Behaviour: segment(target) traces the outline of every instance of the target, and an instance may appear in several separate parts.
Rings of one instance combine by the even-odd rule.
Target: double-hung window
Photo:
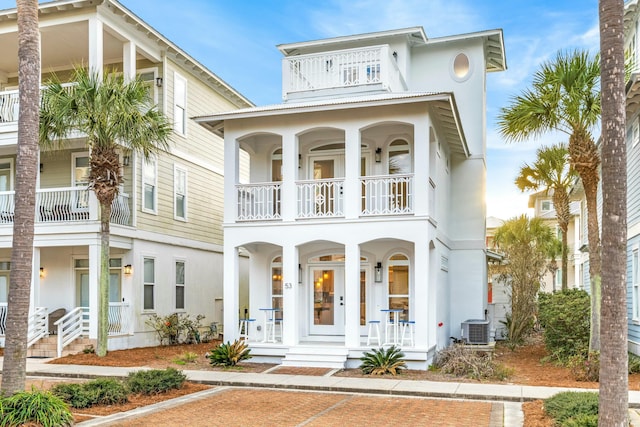
[[[143,289],[143,310],[155,310],[155,258],[144,258],[143,264],[144,266],[143,278],[144,282]]]
[[[631,272],[633,299],[633,309],[632,318],[634,322],[640,322],[640,290],[639,253],[639,249],[636,247],[632,252]]]
[[[187,170],[177,165],[174,168],[174,216],[176,219],[187,220]]]
[[[186,79],[177,73],[174,73],[174,92],[173,96],[174,100],[174,130],[181,135],[186,135],[186,110],[187,88],[187,83]]]
[[[157,160],[151,157],[143,161],[143,180],[142,184],[143,188],[143,204],[142,209],[144,212],[155,213],[157,212]]]
[[[175,261],[175,310],[185,310],[185,261]]]

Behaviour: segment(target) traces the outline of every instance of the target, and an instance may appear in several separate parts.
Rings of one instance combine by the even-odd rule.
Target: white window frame
[[[158,206],[157,208],[158,200],[158,188],[157,184],[158,178],[158,160],[154,157],[150,156],[149,158],[143,160],[142,166],[141,199],[141,210],[146,213],[157,214]],[[154,190],[153,199],[153,206],[149,207],[145,205],[146,200],[145,193],[145,187],[148,185],[152,186]],[[154,170],[153,182],[147,182],[146,169],[147,165],[152,165]]]
[[[175,259],[174,264],[174,276],[175,280],[174,287],[174,306],[176,311],[186,311],[186,282],[187,270],[186,261],[183,259]],[[177,272],[179,263],[183,264],[183,272],[182,283],[178,282]],[[179,288],[182,288],[183,298],[183,306],[178,308],[178,301],[177,294]]]
[[[542,200],[541,203],[541,208],[540,208],[542,212],[548,212],[553,211],[554,207],[553,206],[553,202],[550,200]],[[549,208],[545,209],[545,204],[547,204],[548,202],[548,207]]]
[[[635,324],[640,324],[640,270],[639,272],[640,265],[639,250],[638,245],[632,249],[631,264],[631,272],[632,294],[633,300],[632,315],[632,319]]]
[[[9,175],[8,190],[6,191],[13,191],[14,189],[15,170],[14,166],[15,166],[13,158],[6,157],[2,157],[1,159],[0,157],[0,163],[8,163],[9,165]]]
[[[187,169],[179,165],[175,164],[174,165],[174,219],[183,221],[187,221],[187,212],[188,202],[187,193],[188,173]],[[179,216],[178,213],[178,196],[182,196],[182,200],[184,216]],[[183,181],[182,190],[180,190],[180,186],[179,177],[182,176]]]
[[[156,309],[156,286],[157,282],[156,265],[156,258],[151,256],[144,256],[142,262],[142,278],[143,282],[142,297],[142,308],[143,312],[154,312]],[[153,262],[154,271],[153,272],[153,277],[151,281],[148,281],[145,272],[145,264],[148,259]],[[152,297],[153,299],[151,308],[145,307],[145,292],[147,287],[152,287]]]
[[[187,132],[186,130],[187,126],[187,80],[183,76],[176,72],[174,72],[173,98],[174,110],[173,108],[174,120],[174,131],[182,136],[186,136]],[[179,97],[178,85],[183,83],[184,87],[183,96]],[[181,117],[181,121],[176,120],[177,117]]]

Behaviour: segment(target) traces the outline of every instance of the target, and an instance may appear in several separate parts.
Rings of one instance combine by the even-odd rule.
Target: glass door
[[[344,267],[327,267],[311,267],[310,272],[312,315],[310,330],[311,334],[330,335],[344,335]]]

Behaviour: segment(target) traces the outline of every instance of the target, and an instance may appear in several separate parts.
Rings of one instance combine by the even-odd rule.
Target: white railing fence
[[[18,121],[19,109],[19,90],[0,91],[0,123],[9,123]],[[65,88],[72,87],[76,83],[65,83],[61,85]],[[44,85],[41,90],[44,88]]]
[[[0,336],[4,336],[6,333],[6,328],[7,308],[7,303],[0,303]]]
[[[343,215],[343,179],[322,179],[318,180],[313,180],[299,181],[296,183],[297,189],[297,214],[299,218],[338,217]]]
[[[130,304],[123,302],[109,302],[108,323],[108,335],[124,335],[130,332],[131,313]]]
[[[48,310],[43,307],[37,307],[33,313],[29,316],[28,323],[28,339],[27,346],[30,347],[35,343],[42,338],[47,336],[49,332],[48,329]]]
[[[386,215],[409,214],[413,213],[413,174],[407,174],[405,175],[393,175],[361,178],[362,194],[362,215]]]
[[[71,311],[54,323],[57,327],[57,357],[61,357],[63,349],[69,344],[79,337],[88,333],[88,315],[89,311],[88,307],[78,307]]]
[[[281,219],[281,183],[262,183],[260,184],[253,184],[237,185],[238,202],[237,219],[242,221]]]
[[[115,224],[124,225],[131,225],[131,217],[130,198],[128,194],[124,193],[119,193],[117,197],[113,200],[111,208],[111,218],[110,222]]]

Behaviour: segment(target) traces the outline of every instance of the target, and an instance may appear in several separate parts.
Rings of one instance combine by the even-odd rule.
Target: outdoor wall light
[[[39,272],[39,276],[40,278],[44,278],[45,276],[45,269],[42,267],[40,267]]]
[[[130,156],[126,155],[124,156],[123,157],[123,166],[129,166],[130,162]]]
[[[158,87],[162,87],[163,83],[163,78],[161,77],[157,77],[155,80],[157,88]]]
[[[377,263],[374,269],[375,269],[374,279],[376,283],[381,283],[382,281],[382,264],[381,262],[377,262]]]
[[[132,265],[130,264],[128,264],[124,266],[124,273],[125,275],[129,275],[132,274]]]
[[[379,146],[375,151],[375,162],[377,163],[381,163],[382,157],[382,150]]]
[[[44,168],[44,164],[42,163],[39,164],[39,169],[40,173],[43,173]]]
[[[298,156],[298,169],[301,169],[302,167],[302,156],[300,153]]]
[[[303,281],[303,277],[302,276],[303,272],[301,264],[299,264],[299,268],[298,283],[300,285],[302,285]]]

